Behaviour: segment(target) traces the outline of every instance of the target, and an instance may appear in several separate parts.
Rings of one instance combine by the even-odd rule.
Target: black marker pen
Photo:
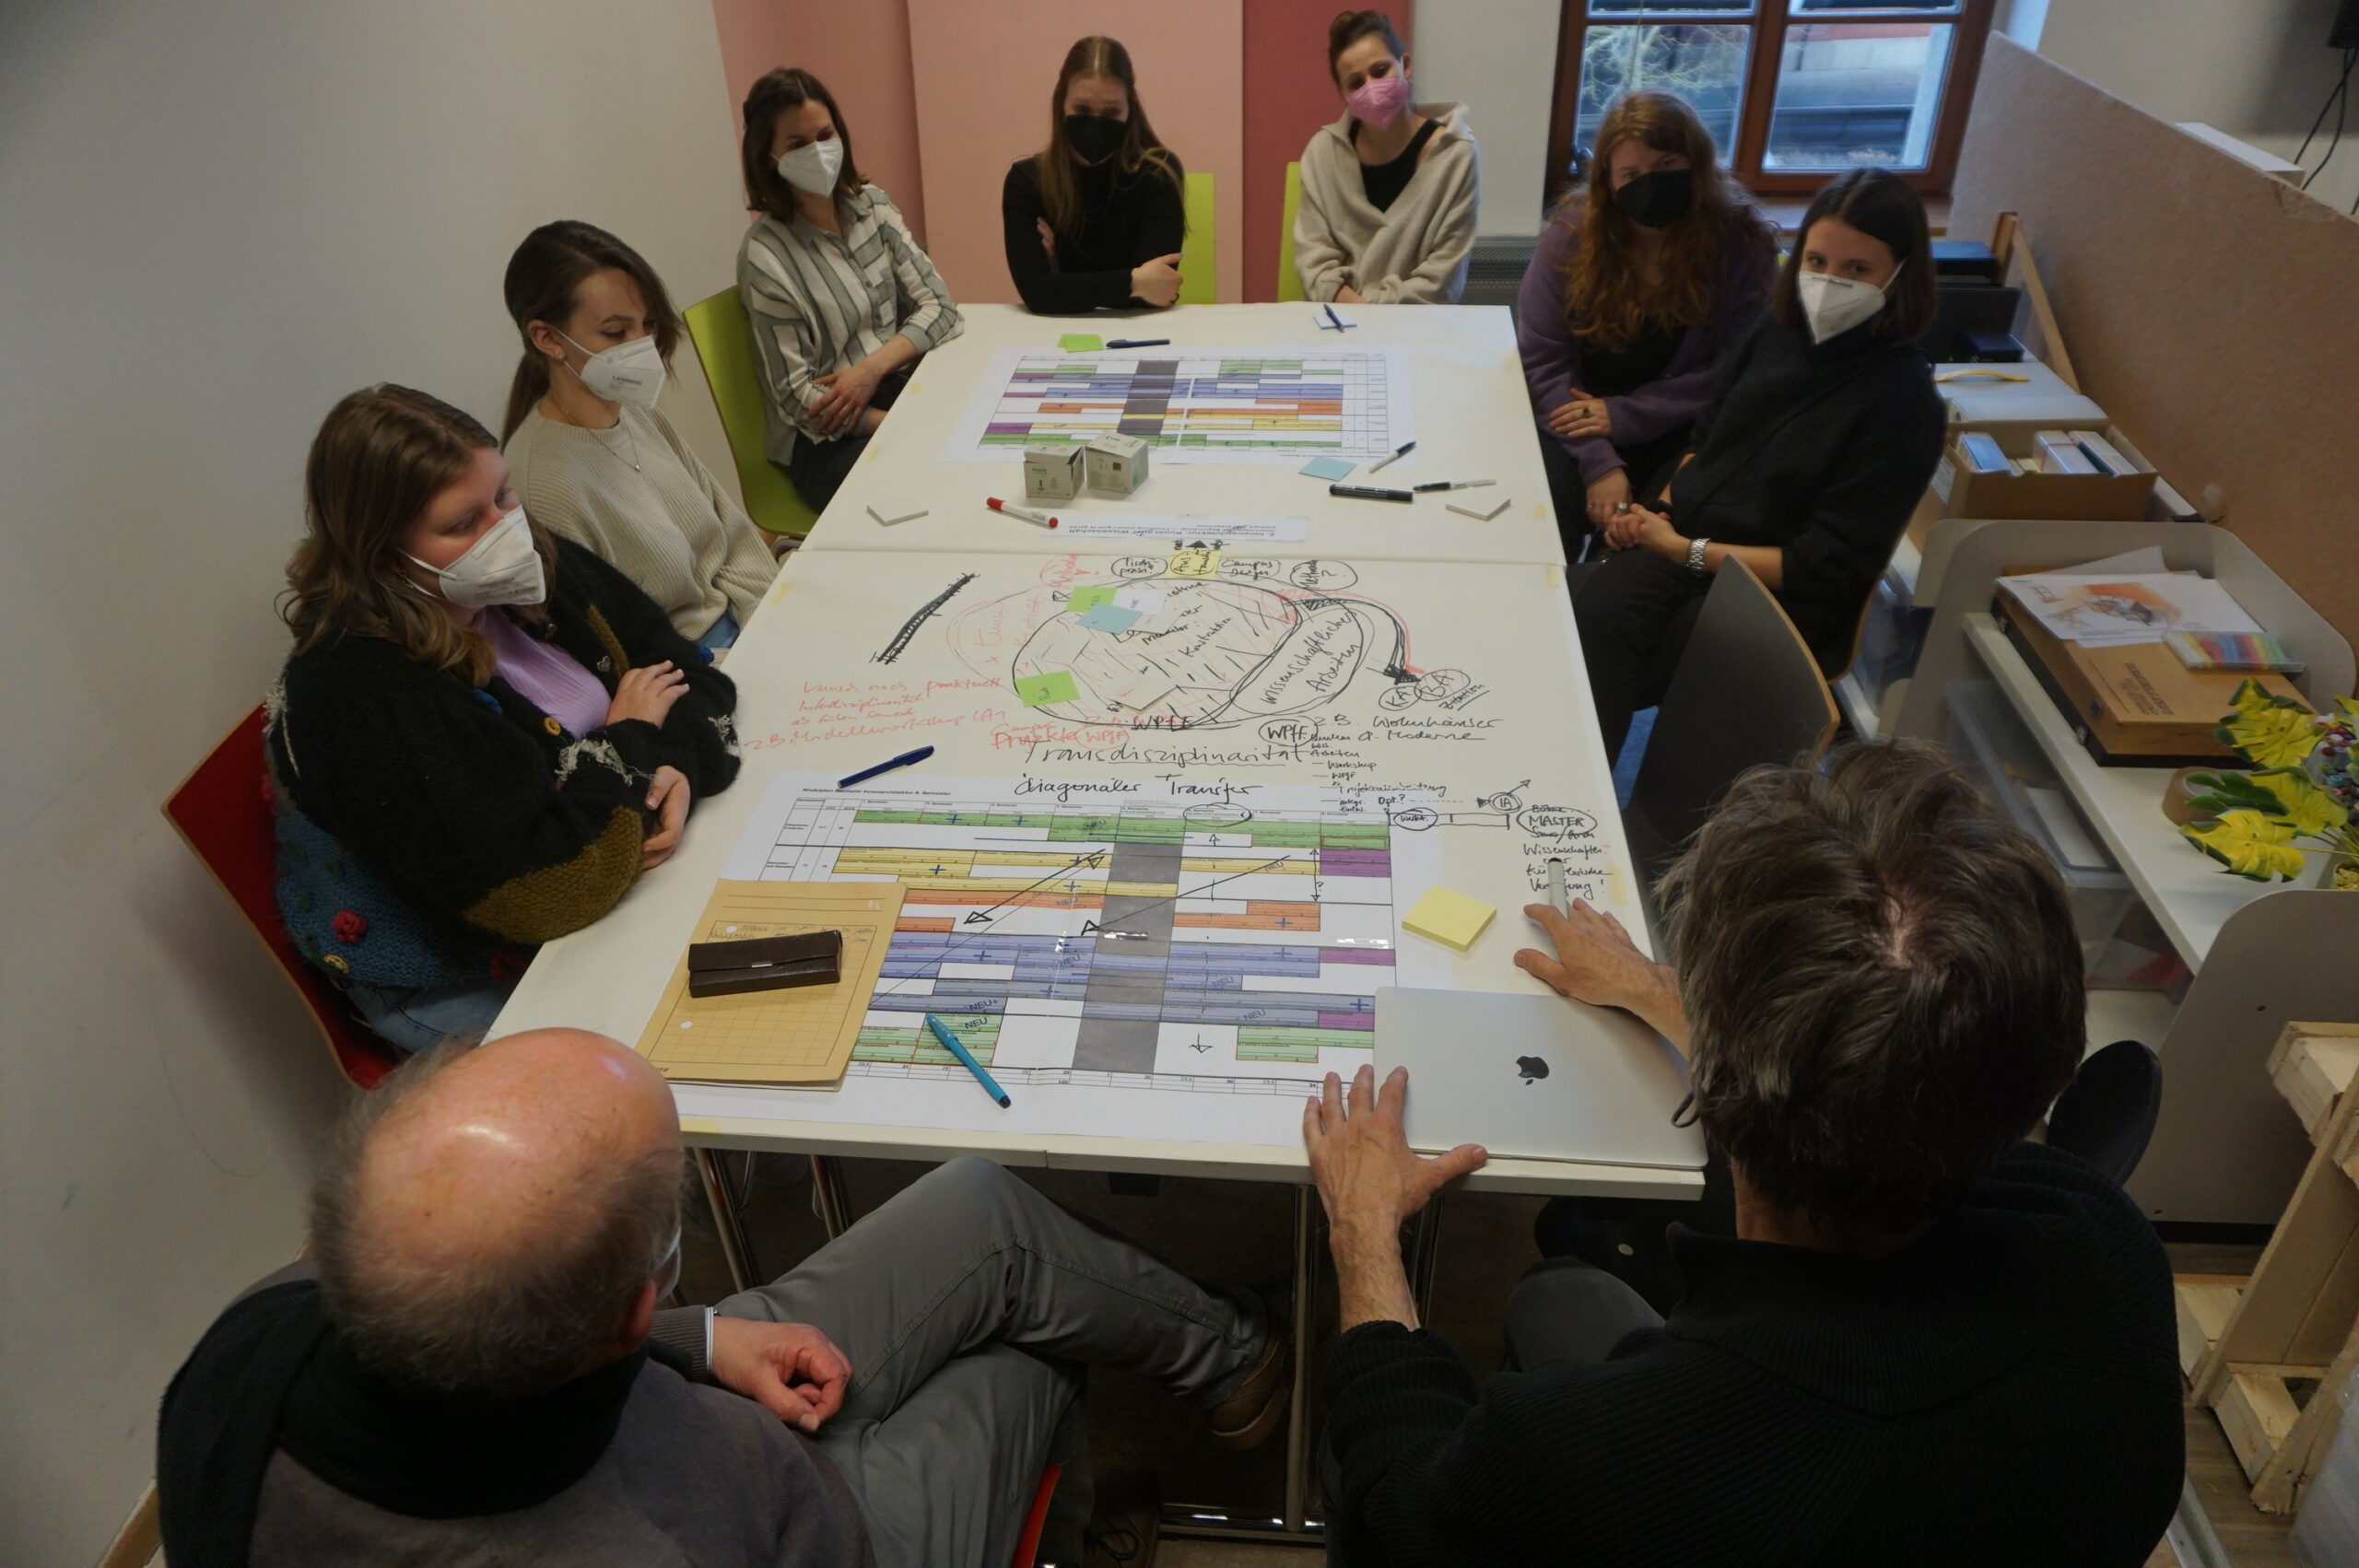
[[[1408,503],[1414,500],[1413,493],[1408,490],[1333,484],[1330,486],[1329,494],[1333,497]]]

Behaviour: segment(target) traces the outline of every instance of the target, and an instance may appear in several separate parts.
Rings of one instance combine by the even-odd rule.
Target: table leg
[[[849,1228],[850,1221],[843,1188],[843,1173],[838,1157],[812,1154],[809,1158],[819,1218],[829,1241],[839,1237]]]
[[[1442,1225],[1442,1208],[1445,1193],[1436,1192],[1417,1219],[1409,1258],[1409,1282],[1420,1323],[1430,1323]]]
[[[1295,1255],[1293,1311],[1294,1355],[1288,1414],[1284,1530],[1297,1536],[1305,1530],[1311,1485],[1308,1402],[1308,1369],[1312,1293],[1315,1277],[1317,1199],[1315,1188],[1306,1184],[1296,1190],[1294,1226]]]
[[[756,1282],[751,1250],[744,1231],[736,1201],[725,1168],[723,1153],[702,1145],[692,1148],[692,1154],[734,1292],[746,1290]]]

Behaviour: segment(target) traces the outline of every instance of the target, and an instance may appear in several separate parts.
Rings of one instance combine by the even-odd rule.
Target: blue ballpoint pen
[[[957,1037],[935,1015],[924,1014],[924,1022],[941,1045],[960,1061],[973,1075],[988,1094],[1004,1109],[1013,1104],[1009,1096],[990,1073]]]
[[[889,771],[922,761],[933,755],[934,748],[929,745],[902,754],[888,760],[844,778],[839,781],[838,789],[848,788]]]
[[[1322,307],[1330,321],[1333,325],[1334,330],[1341,331],[1346,330],[1346,325],[1334,311],[1331,303]]]
[[[1151,346],[1168,345],[1171,340],[1167,339],[1116,339],[1108,341],[1106,347],[1109,349],[1140,348]]]

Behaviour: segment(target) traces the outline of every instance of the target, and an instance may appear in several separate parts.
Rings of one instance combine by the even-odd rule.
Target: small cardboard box
[[[2001,586],[1995,590],[1992,613],[2083,744],[2100,766],[2198,766],[2231,759],[2234,754],[2212,735],[2246,676],[2237,673],[2189,671],[2164,642],[2089,648],[2058,638]],[[2254,675],[2270,693],[2306,702],[2298,689],[2281,673]]]
[[[1944,403],[1952,439],[1969,430],[1995,435],[2010,456],[2029,449],[2035,432],[2041,429],[2102,429],[2107,421],[2104,409],[2071,387],[2051,369],[2035,358],[2003,364],[1944,363],[1935,366],[1936,387]]]
[[[1043,446],[1026,447],[1023,462],[1026,498],[1029,500],[1069,500],[1077,497],[1082,486],[1085,463],[1085,449],[1079,446]]]
[[[1144,483],[1148,476],[1149,445],[1144,439],[1118,433],[1109,433],[1097,437],[1086,449],[1086,484],[1090,491],[1114,495],[1129,495]]]
[[[2070,521],[2137,521],[2146,519],[2157,477],[2151,464],[2117,427],[2107,425],[2099,432],[2138,472],[2124,474],[1977,473],[1965,456],[1955,429],[1936,468],[1930,488],[1939,517]],[[2023,462],[2036,462],[2037,447],[2031,435],[1992,431],[2004,455]]]

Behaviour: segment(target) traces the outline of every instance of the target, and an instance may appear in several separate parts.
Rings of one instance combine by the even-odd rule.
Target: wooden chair
[[[1275,298],[1279,302],[1300,301],[1308,298],[1295,263],[1294,231],[1301,196],[1301,165],[1297,161],[1286,166],[1278,253]]]
[[[1632,856],[1648,894],[1735,778],[1751,766],[1769,763],[1814,762],[1823,755],[1839,722],[1839,712],[1813,656],[1768,588],[1733,557],[1719,568],[1660,708],[1624,817]]]
[[[1210,304],[1216,300],[1217,237],[1215,176],[1208,172],[1188,172],[1185,178],[1184,206],[1187,229],[1182,246],[1180,268],[1182,279],[1178,303]]]
[[[236,907],[303,1001],[346,1078],[358,1089],[370,1090],[399,1062],[399,1054],[358,1020],[334,985],[300,954],[285,930],[273,891],[277,850],[269,797],[263,734],[263,709],[257,705],[223,738],[165,802],[162,811]]]
[[[766,532],[800,538],[806,536],[818,516],[794,488],[787,474],[768,457],[766,399],[753,342],[751,322],[734,286],[687,308],[683,314],[730,446],[747,514]]]

